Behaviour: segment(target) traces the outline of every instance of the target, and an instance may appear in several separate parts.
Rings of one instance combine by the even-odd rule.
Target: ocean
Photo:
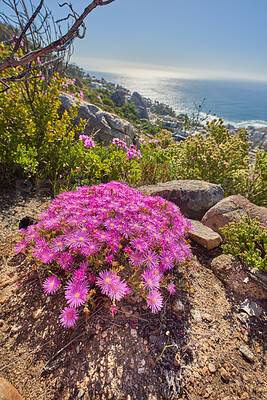
[[[231,124],[237,127],[245,127],[252,125],[257,128],[263,127],[267,127],[267,82],[208,80],[148,76],[113,73],[90,71],[86,71],[92,76],[99,78],[103,78],[108,82],[121,85],[132,92],[137,91],[143,96],[166,104],[173,108],[177,114],[185,113],[190,116],[197,112],[198,106],[204,103],[201,111],[203,114],[214,115],[223,119],[227,124]]]

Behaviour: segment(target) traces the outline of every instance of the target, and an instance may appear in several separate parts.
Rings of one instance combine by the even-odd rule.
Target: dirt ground
[[[216,277],[210,267],[211,260],[222,252],[218,249],[209,252],[191,241],[193,256],[192,260],[176,271],[176,283],[180,288],[175,296],[167,298],[161,313],[153,315],[148,311],[144,300],[133,295],[122,301],[120,311],[113,317],[108,313],[109,303],[104,297],[97,297],[96,307],[86,314],[81,312],[77,325],[70,329],[65,329],[59,324],[58,317],[64,302],[62,292],[49,297],[43,293],[40,280],[33,263],[22,254],[16,255],[12,249],[18,237],[18,222],[26,215],[34,217],[48,204],[48,199],[33,196],[1,193],[0,198],[0,353],[0,374],[14,385],[25,400],[109,399],[138,400],[182,399],[195,400],[205,398],[212,400],[267,400],[266,347],[266,301],[249,297],[247,293],[235,294]],[[246,298],[256,301],[261,311],[260,315],[252,316],[241,310],[240,306]],[[244,355],[240,349],[245,349],[250,350],[250,354]]]

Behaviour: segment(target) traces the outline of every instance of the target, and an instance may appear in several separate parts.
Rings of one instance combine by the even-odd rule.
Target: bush
[[[111,301],[111,312],[115,313],[117,309],[117,302],[131,291],[136,291],[147,300],[147,305],[153,313],[160,311],[163,304],[163,292],[175,293],[175,286],[170,279],[170,272],[177,264],[182,263],[190,257],[189,248],[184,239],[191,224],[183,217],[177,206],[159,197],[146,196],[122,183],[113,182],[90,187],[81,187],[75,192],[62,193],[52,202],[48,210],[39,215],[39,224],[28,227],[24,234],[24,238],[16,247],[17,252],[25,250],[41,264],[45,275],[50,275],[43,283],[44,292],[51,295],[63,284],[67,306],[62,312],[60,318],[62,325],[69,327],[73,325],[78,317],[78,306],[91,307],[87,304],[89,287],[109,297]]]
[[[65,111],[61,117],[57,114],[60,105],[59,96],[62,90],[73,91],[72,87],[74,82],[69,79],[62,80],[57,75],[48,80],[46,76],[42,76],[34,70],[28,79],[13,83],[10,89],[0,93],[0,184],[12,184],[15,179],[33,177],[37,179],[49,180],[52,185],[58,180],[66,179],[71,169],[76,165],[77,157],[75,139],[82,131],[84,126],[83,122],[74,127],[73,122],[77,114],[77,108],[72,108],[69,112]],[[0,58],[4,57],[10,49],[6,46],[0,45]]]
[[[267,173],[267,157],[265,151],[259,151],[257,155],[255,164],[251,164],[249,157],[250,146],[247,138],[247,134],[245,130],[240,130],[237,135],[232,135],[225,127],[222,120],[218,120],[206,125],[208,130],[207,135],[198,134],[194,136],[190,136],[183,142],[170,146],[168,149],[172,157],[170,164],[172,179],[193,179],[204,180],[213,183],[220,184],[223,188],[226,195],[237,194],[243,195],[259,205],[263,205],[266,197],[267,181],[266,177]]]
[[[267,231],[256,219],[250,219],[247,214],[242,220],[237,220],[222,228],[221,230],[225,238],[225,244],[221,245],[224,251],[229,254],[240,257],[241,260],[253,269],[258,269],[267,271],[267,256],[266,252],[267,248]]]

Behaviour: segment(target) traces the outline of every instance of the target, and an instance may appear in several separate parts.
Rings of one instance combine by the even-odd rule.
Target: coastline
[[[267,82],[261,84],[248,82],[243,83],[236,81],[218,81],[196,80],[169,78],[171,79],[162,78],[135,76],[128,74],[110,73],[98,71],[84,71],[91,76],[101,80],[103,78],[106,82],[121,86],[132,92],[137,91],[142,97],[165,104],[172,108],[177,115],[184,114],[191,116],[198,113],[208,121],[217,118],[221,118],[225,124],[230,126],[234,129],[249,128],[259,131],[263,131],[267,126]],[[223,112],[216,112],[216,108],[217,108]]]

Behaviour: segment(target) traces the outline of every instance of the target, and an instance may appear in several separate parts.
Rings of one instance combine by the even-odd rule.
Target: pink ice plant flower
[[[52,201],[49,207],[38,216],[39,222],[35,225],[21,232],[22,238],[21,242],[16,245],[17,252],[24,250],[38,261],[43,263],[52,271],[59,271],[63,280],[68,279],[66,289],[66,300],[70,309],[82,306],[86,300],[89,284],[98,286],[104,295],[117,302],[125,296],[131,290],[135,289],[135,285],[143,283],[143,288],[147,298],[148,305],[154,313],[159,311],[163,303],[160,287],[167,287],[163,282],[164,275],[168,273],[178,264],[183,262],[191,256],[189,247],[185,240],[188,230],[192,228],[191,224],[181,213],[177,206],[158,196],[146,196],[137,190],[119,182],[112,182],[105,184],[79,187],[76,191],[61,193]],[[70,318],[60,316],[63,324],[72,326],[78,317],[76,310]],[[120,273],[108,269],[109,263],[116,262],[124,266]],[[131,281],[131,287],[128,286],[128,278],[134,274],[137,281]],[[80,140],[84,141],[89,137],[81,135]],[[123,147],[123,143],[115,141],[114,143]],[[83,262],[87,263],[85,268]]]
[[[43,289],[45,293],[49,295],[55,293],[59,288],[61,284],[61,280],[55,276],[50,276],[52,277],[48,277],[43,283]]]
[[[78,307],[85,303],[87,297],[88,291],[88,286],[86,282],[81,280],[77,281],[73,280],[70,280],[66,286],[65,295],[66,300],[70,307]]]
[[[72,307],[66,307],[62,312],[59,319],[61,323],[64,327],[69,328],[73,326],[78,318],[78,311]]]
[[[150,292],[148,296],[147,297],[147,306],[151,308],[151,312],[154,313],[156,313],[160,311],[162,307],[163,303],[163,299],[161,293],[157,290],[153,290],[155,291]]]
[[[176,290],[175,291],[175,287],[174,283],[170,283],[167,288],[170,294],[173,295],[174,295]]]

